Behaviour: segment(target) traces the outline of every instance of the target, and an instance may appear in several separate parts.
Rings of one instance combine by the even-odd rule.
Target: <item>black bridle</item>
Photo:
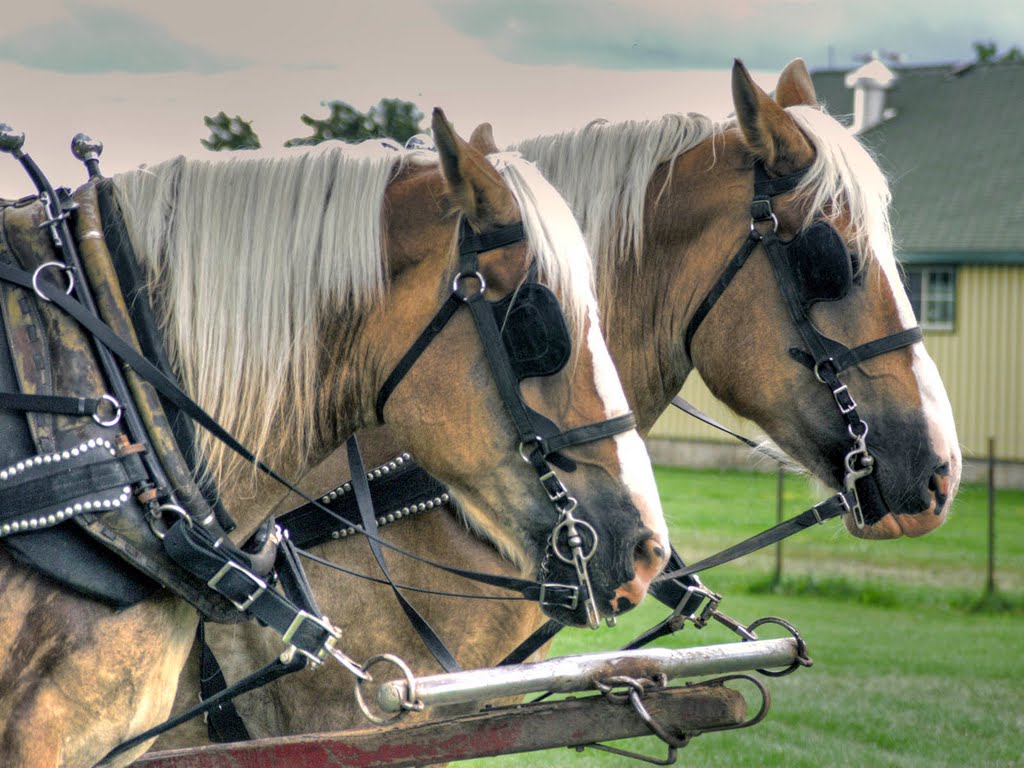
[[[450,295],[381,387],[376,404],[377,418],[383,422],[383,410],[391,394],[421,354],[462,306],[469,307],[498,390],[518,436],[520,456],[533,468],[544,491],[558,515],[549,538],[548,552],[575,568],[578,585],[542,584],[540,604],[574,610],[582,601],[589,626],[597,628],[600,617],[587,566],[600,541],[593,526],[573,514],[578,503],[552,469],[551,463],[570,473],[576,465],[560,453],[565,448],[600,440],[636,427],[635,417],[630,413],[585,426],[564,431],[546,417],[529,407],[523,399],[518,383],[526,378],[557,373],[568,362],[572,342],[556,297],[547,287],[534,281],[535,265],[531,267],[527,281],[510,297],[494,304],[484,298],[486,283],[479,271],[479,255],[526,240],[522,223],[515,223],[485,234],[474,234],[465,219],[460,223],[459,264]],[[499,328],[496,314],[511,321]],[[536,347],[537,338],[542,340],[543,347]]]
[[[843,486],[850,501],[850,511],[858,528],[878,522],[886,513],[877,511],[864,515],[855,483],[873,473],[874,459],[867,447],[868,424],[858,414],[856,402],[838,376],[841,372],[865,360],[905,347],[922,340],[922,330],[916,326],[851,348],[822,334],[810,320],[810,308],[815,303],[842,299],[852,287],[854,267],[853,260],[840,236],[828,222],[819,220],[787,242],[777,235],[778,221],[772,209],[771,198],[796,189],[806,172],[771,178],[762,161],[754,164],[754,193],[751,205],[750,234],[698,307],[686,330],[685,351],[690,360],[692,341],[702,322],[759,244],[763,246],[792,319],[808,349],[790,348],[789,355],[812,371],[817,380],[828,388],[854,444],[845,456]]]

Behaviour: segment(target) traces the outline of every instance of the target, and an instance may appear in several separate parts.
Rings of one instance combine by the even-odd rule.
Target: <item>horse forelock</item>
[[[169,353],[186,391],[259,456],[283,439],[274,429],[287,420],[289,446],[302,451],[314,441],[319,394],[316,380],[322,341],[318,328],[326,303],[347,311],[356,323],[383,297],[385,289],[382,212],[385,188],[405,165],[437,162],[421,153],[399,152],[373,141],[351,146],[332,142],[314,148],[267,155],[195,160],[182,158],[115,176],[113,180],[132,242],[155,296]],[[224,446],[199,430],[199,445],[212,478],[218,483],[242,465]]]
[[[526,140],[512,147],[534,162],[567,200],[582,228],[599,274],[611,273],[615,266],[642,254],[644,214],[647,190],[655,169],[714,136],[722,129],[706,116],[691,114],[667,114],[656,120],[616,123],[596,120],[578,130]]]
[[[803,200],[806,210],[804,228],[824,214],[832,218],[843,213],[848,216],[853,245],[862,261],[874,257],[888,269],[896,270],[889,214],[891,194],[884,174],[866,147],[846,128],[819,107],[796,106],[786,109],[815,147],[816,157],[796,191],[797,196]]]
[[[590,253],[578,223],[567,202],[535,165],[514,152],[491,154],[489,159],[508,186],[519,207],[530,251],[530,255],[537,265],[539,279],[559,295],[561,304],[571,331],[578,338],[584,327],[584,320],[591,307],[595,306],[593,267]]]

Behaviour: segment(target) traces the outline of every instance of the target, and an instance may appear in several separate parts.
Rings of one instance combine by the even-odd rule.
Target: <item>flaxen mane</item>
[[[259,456],[282,435],[274,428],[286,423],[290,449],[310,445],[317,418],[317,365],[324,340],[319,332],[319,309],[327,304],[348,310],[354,324],[385,295],[386,277],[381,208],[387,186],[406,164],[437,164],[434,153],[396,151],[395,146],[372,142],[352,146],[333,142],[272,157],[252,155],[200,160],[181,158],[115,176],[113,181],[135,250],[157,298],[169,354],[187,392]],[[533,166],[513,154],[495,156],[494,163],[516,197],[541,277],[561,294],[568,320],[578,328],[593,299],[590,260],[572,212]],[[200,433],[199,445],[213,481],[219,482],[240,467],[238,459],[210,437]]]
[[[597,120],[576,131],[529,139],[513,147],[537,164],[569,202],[582,226],[599,274],[610,274],[615,265],[643,255],[643,211],[649,184],[656,167],[735,126],[732,120],[717,124],[701,114],[668,114],[657,120],[612,124]],[[888,214],[890,195],[886,179],[869,153],[841,124],[817,107],[797,106],[787,110],[812,142],[818,154],[797,192],[805,198],[809,221],[821,211],[846,211],[851,220],[855,246],[862,257],[891,255],[893,249]]]

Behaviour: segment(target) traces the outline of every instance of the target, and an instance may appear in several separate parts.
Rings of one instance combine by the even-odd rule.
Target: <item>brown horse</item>
[[[774,179],[806,170],[801,186],[771,200],[781,236],[788,239],[818,219],[830,221],[856,256],[858,272],[846,296],[811,307],[814,325],[851,347],[916,325],[899,278],[888,226],[888,189],[880,170],[856,139],[818,107],[807,69],[797,60],[783,71],[774,100],[757,87],[739,62],[732,73],[736,119],[717,125],[700,116],[669,115],[653,122],[619,125],[592,124],[572,133],[526,141],[516,149],[535,161],[572,204],[594,254],[603,326],[641,432],[649,430],[695,366],[715,394],[740,414],[757,422],[777,445],[829,486],[841,487],[850,437],[832,396],[787,350],[803,345],[762,249],[756,249],[686,346],[686,332],[699,305],[750,233],[754,162],[761,161]],[[866,441],[874,458],[878,492],[862,496],[866,516],[877,521],[860,529],[848,515],[845,524],[856,537],[879,538],[925,534],[945,521],[959,482],[961,459],[949,402],[935,368],[920,342],[859,363],[845,378],[871,431]],[[413,600],[466,667],[493,666],[535,629],[542,615],[535,605],[521,602],[485,602],[419,594]],[[319,567],[313,573],[319,595],[346,624],[354,652],[368,655],[389,648],[421,674],[437,673],[438,667],[383,587]],[[285,680],[237,702],[253,737],[343,729],[364,723],[353,701],[350,681],[336,674]],[[465,568],[513,574],[515,567],[450,514],[434,512],[387,526],[382,532],[392,543],[423,553],[444,553],[446,562]],[[211,644],[232,680],[275,651],[246,627],[239,632],[214,628]],[[444,577],[420,563],[394,556],[391,566],[396,581],[446,591],[501,594]],[[316,554],[359,573],[380,576],[363,539],[353,536],[318,546]],[[332,456],[306,478],[307,488],[324,493],[346,476],[340,460]],[[383,463],[399,453],[401,444],[384,430],[374,430],[362,438],[371,459]],[[161,748],[204,742],[206,726],[196,723],[160,743]],[[489,128],[482,125],[471,141],[484,152],[496,152]],[[181,687],[182,703],[195,701],[195,679]]]
[[[178,159],[112,179],[139,264],[155,297],[171,361],[190,395],[266,462],[292,477],[331,453],[352,431],[375,422],[374,398],[388,375],[451,291],[460,220],[481,235],[522,222],[526,242],[507,242],[480,254],[478,281],[460,281],[496,299],[520,286],[534,263],[541,279],[556,290],[574,341],[572,356],[562,371],[524,389],[526,403],[566,429],[623,415],[628,407],[599,330],[584,241],[565,203],[531,166],[514,160],[497,169],[456,134],[438,110],[433,122],[438,157],[333,146],[282,158],[197,162]],[[119,611],[50,583],[0,548],[0,580],[4,601],[0,630],[0,763],[1,768],[82,768],[94,765],[119,743],[166,718],[179,674],[194,637],[198,615],[187,603],[164,592]],[[469,313],[457,310],[391,394],[383,415],[397,438],[446,483],[462,515],[527,572],[536,575],[558,515],[529,465],[525,464]],[[639,434],[631,430],[572,449],[577,471],[564,479],[579,504],[577,513],[600,537],[590,568],[599,610],[608,615],[639,599],[663,564],[668,542],[650,467]],[[255,529],[283,494],[273,483],[231,456],[207,435],[198,440],[209,474],[237,521],[239,541]],[[110,762],[124,766],[144,751],[144,744]],[[563,608],[558,617],[579,624],[584,613]],[[84,244],[101,240],[96,232],[79,232]],[[552,578],[571,577],[551,564]]]

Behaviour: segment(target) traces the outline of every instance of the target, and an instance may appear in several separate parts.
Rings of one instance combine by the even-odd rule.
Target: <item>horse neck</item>
[[[673,289],[678,278],[668,269],[664,269],[666,259],[644,261],[642,270],[638,270],[634,261],[620,263],[606,275],[599,276],[599,291],[603,329],[625,393],[642,434],[646,434],[682,387],[692,367],[682,350],[681,338],[685,328],[687,303],[680,301]]]

